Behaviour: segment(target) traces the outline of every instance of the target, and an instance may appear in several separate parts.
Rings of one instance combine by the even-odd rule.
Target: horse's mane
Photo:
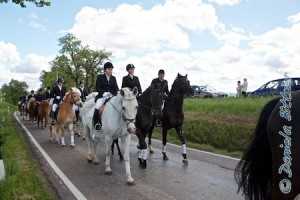
[[[72,92],[73,92],[77,93],[81,95],[81,93],[79,89],[75,87],[73,87],[71,88]]]
[[[86,102],[87,101],[91,99],[93,99],[97,96],[98,92],[94,92],[90,93],[86,98]]]

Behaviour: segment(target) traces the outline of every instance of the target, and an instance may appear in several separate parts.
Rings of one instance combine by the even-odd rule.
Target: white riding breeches
[[[114,96],[109,92],[105,92],[103,95],[103,97],[98,99],[95,106],[95,109],[100,109],[100,107],[104,104],[106,100]]]
[[[74,112],[79,110],[79,106],[75,104],[73,104],[73,110]]]
[[[53,112],[55,112],[58,105],[57,104],[53,104],[52,109]]]

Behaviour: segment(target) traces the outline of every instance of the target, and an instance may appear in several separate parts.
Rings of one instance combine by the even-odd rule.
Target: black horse
[[[138,158],[140,167],[145,169],[147,165],[147,145],[145,141],[148,132],[153,120],[153,114],[157,116],[159,116],[162,114],[161,111],[163,103],[163,99],[166,98],[165,94],[163,93],[164,89],[165,86],[161,86],[151,85],[139,96],[138,95],[137,99],[139,106],[136,117],[136,134],[139,140],[139,146],[138,144],[139,152]],[[123,157],[122,154],[119,149],[118,140],[116,139],[112,145],[111,147],[113,152],[114,146],[114,144],[116,144],[118,149],[118,153],[120,157],[121,161]]]
[[[188,164],[186,151],[185,136],[182,127],[184,121],[183,104],[184,99],[184,95],[193,95],[193,89],[191,88],[189,80],[187,79],[187,75],[183,76],[178,73],[176,78],[172,85],[171,89],[170,94],[166,99],[164,105],[162,119],[161,117],[162,125],[162,138],[163,148],[162,152],[164,160],[169,160],[166,153],[167,135],[167,131],[172,128],[176,128],[175,129],[178,135],[182,144],[182,149],[183,163]],[[153,124],[149,130],[148,137],[149,147],[151,147],[151,143],[152,133],[154,127]],[[151,153],[151,148],[150,151]]]
[[[256,199],[287,200],[294,199],[300,192],[300,150],[299,146],[300,140],[300,92],[291,93],[288,89],[281,93],[282,98],[275,98],[265,105],[260,114],[253,137],[252,141],[235,170],[235,178],[238,184],[238,191],[242,190],[246,199],[252,200]]]

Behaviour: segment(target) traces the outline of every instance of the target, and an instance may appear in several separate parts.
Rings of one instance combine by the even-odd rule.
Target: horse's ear
[[[132,93],[136,96],[138,93],[138,88],[136,87],[134,87],[132,92],[134,92]]]
[[[185,76],[187,79],[187,74]]]
[[[124,92],[122,88],[121,87],[120,93],[123,97],[125,93]]]

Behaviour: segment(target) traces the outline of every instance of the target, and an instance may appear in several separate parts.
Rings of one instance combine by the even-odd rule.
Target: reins
[[[135,118],[133,119],[131,119],[125,118],[125,116],[117,110],[117,108],[109,101],[108,101],[110,104],[117,112],[126,123],[127,121],[127,125],[130,123],[134,123],[135,122]],[[122,100],[130,101],[135,99],[137,98],[133,98],[127,99],[123,98]],[[110,97],[109,99],[111,99]]]

